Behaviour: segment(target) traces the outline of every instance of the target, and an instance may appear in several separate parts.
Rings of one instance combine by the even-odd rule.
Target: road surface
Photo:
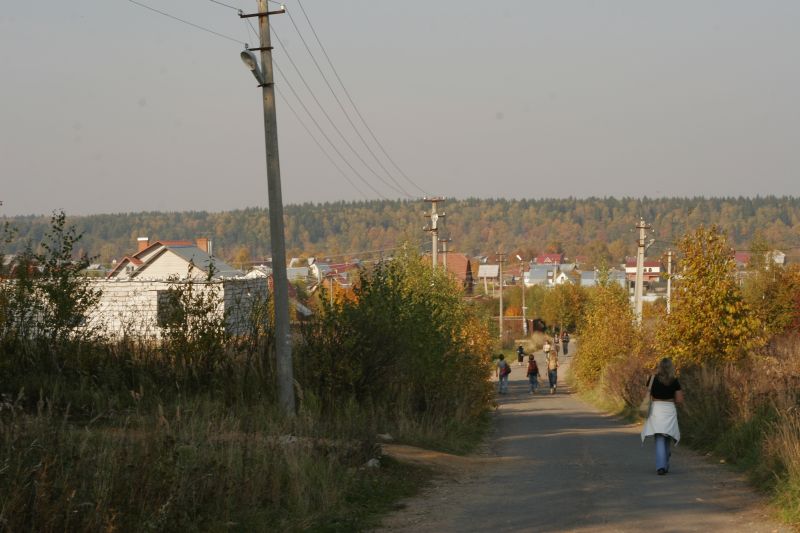
[[[555,395],[548,394],[545,377],[539,395],[529,396],[525,370],[514,362],[508,395],[500,396],[492,435],[485,452],[466,459],[428,453],[419,461],[432,463],[445,473],[420,495],[401,503],[405,507],[385,519],[382,531],[446,532],[521,531],[548,532],[719,532],[788,532],[792,529],[772,520],[764,501],[747,486],[743,477],[681,445],[674,449],[669,475],[656,476],[652,438],[642,446],[639,435],[640,427],[603,414],[580,400],[561,382]],[[412,448],[397,446],[394,454],[416,460]],[[571,357],[563,358],[559,374],[565,375]],[[544,357],[540,351],[535,355],[541,369]],[[578,343],[569,344],[572,356]]]

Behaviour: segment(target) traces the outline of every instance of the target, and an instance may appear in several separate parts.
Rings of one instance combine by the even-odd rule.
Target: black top
[[[655,400],[674,400],[676,392],[681,390],[680,384],[677,378],[673,380],[673,382],[668,385],[662,384],[660,380],[654,377],[654,382],[652,386],[651,395]]]

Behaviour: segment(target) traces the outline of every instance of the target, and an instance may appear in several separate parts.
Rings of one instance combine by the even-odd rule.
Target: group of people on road
[[[666,475],[670,470],[671,447],[679,442],[680,436],[676,405],[681,405],[684,401],[684,394],[676,374],[675,366],[670,358],[664,357],[659,363],[655,373],[647,381],[649,404],[649,410],[641,434],[643,444],[647,437],[653,437],[655,442],[656,470],[657,475]],[[550,394],[555,394],[557,389],[559,358],[559,346],[563,349],[564,354],[568,354],[569,334],[565,332],[560,336],[555,335],[552,340],[548,339],[543,343],[542,350],[545,355],[545,362],[550,390]],[[521,344],[517,349],[517,359],[519,367],[523,365],[525,355],[528,355],[527,375],[530,384],[529,393],[535,395],[539,386],[540,371],[533,354],[527,354]],[[501,353],[496,367],[499,380],[499,394],[508,394],[508,378],[511,371],[511,366]]]
[[[557,384],[559,360],[559,352],[562,348],[565,356],[568,352],[568,347],[570,340],[569,335],[566,331],[559,335],[554,335],[552,341],[548,338],[543,342],[542,350],[545,356],[545,364],[548,378],[550,394],[556,394]],[[527,377],[530,385],[529,394],[535,394],[539,386],[540,371],[533,354],[526,353],[523,346],[519,345],[517,349],[517,366],[524,366],[524,357],[528,355]],[[505,356],[500,353],[496,367],[496,375],[498,379],[498,393],[507,395],[508,389],[508,379],[511,372],[511,363],[505,360]]]

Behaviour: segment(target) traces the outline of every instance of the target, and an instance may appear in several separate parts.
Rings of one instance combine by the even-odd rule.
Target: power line
[[[136,0],[129,0],[127,1],[141,7],[190,26],[225,39],[244,45],[245,43],[240,40],[199,25],[149,6],[141,3]]]
[[[382,199],[386,199],[383,195],[368,182],[349,162],[337,148],[313,116],[308,108],[302,100],[299,95],[278,65],[277,61],[273,61],[274,66],[298,101],[301,106],[322,135],[345,164],[377,195]],[[299,115],[283,94],[278,90],[283,100],[300,123],[334,167],[365,199],[369,199],[358,186],[343,172],[324,149],[302,120]],[[249,19],[242,19],[247,21],[247,26],[251,29],[254,36],[258,38],[255,29]]]
[[[276,91],[281,97],[286,105],[294,115],[297,120],[306,131],[318,147],[320,150],[339,173],[343,177],[347,180],[350,185],[363,196],[366,201],[368,198],[361,189],[359,189],[353,181],[342,171],[332,158],[322,146],[307,126],[301,119],[299,115],[293,106],[289,102],[279,89],[276,86]]]
[[[240,12],[240,8],[222,2],[217,0],[209,0],[210,2],[229,8]]]
[[[420,187],[402,170],[388,153],[366,121],[343,82],[337,70],[333,64],[312,23],[300,0],[296,1],[301,10],[307,22],[329,65],[334,73],[350,103],[353,107],[362,123],[381,150],[384,155],[403,177],[412,185],[426,196],[429,194]],[[293,24],[295,24],[290,11],[286,11]]]
[[[284,80],[287,85],[314,124],[316,125],[320,132],[339,156],[345,163],[355,174],[366,185],[382,199],[386,200],[387,198],[380,193],[373,185],[360,174],[344,156],[321,127],[318,122],[311,113],[291,83],[286,77],[279,65],[277,61],[274,61],[275,68]]]
[[[339,98],[310,48],[294,19],[290,11],[287,11],[290,20],[313,62],[345,117],[364,146],[383,171],[402,192],[410,198],[412,197],[392,175],[383,164],[366,141],[361,133],[355,124]]]
[[[317,104],[323,114],[342,140],[361,163],[367,169],[386,186],[400,194],[404,194],[404,192],[398,189],[378,174],[364,159],[355,149],[332,119],[319,100],[290,54],[276,31],[272,27],[272,33],[276,38],[282,47],[287,58],[290,62],[311,96]]]

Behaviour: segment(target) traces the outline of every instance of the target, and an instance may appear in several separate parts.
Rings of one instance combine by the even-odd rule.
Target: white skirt
[[[678,424],[677,411],[674,402],[666,401],[653,400],[651,407],[650,414],[645,423],[641,433],[641,438],[643,442],[646,437],[658,434],[670,435],[677,443],[680,439],[680,432]]]

